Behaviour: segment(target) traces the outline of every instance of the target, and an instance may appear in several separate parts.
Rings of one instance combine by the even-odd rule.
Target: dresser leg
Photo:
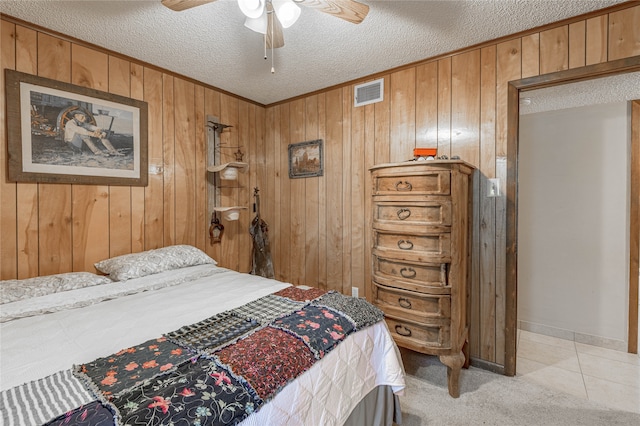
[[[459,398],[459,380],[460,372],[462,367],[465,363],[465,354],[461,351],[460,353],[452,355],[441,355],[439,358],[442,363],[447,366],[447,377],[449,394],[455,398]]]

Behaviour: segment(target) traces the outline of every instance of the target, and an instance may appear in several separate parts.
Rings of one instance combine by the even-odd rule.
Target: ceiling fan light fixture
[[[266,34],[268,26],[268,20],[267,15],[268,14],[264,13],[257,18],[245,18],[244,26],[250,29],[255,32],[262,34]]]
[[[272,3],[275,10],[276,15],[281,24],[283,28],[288,28],[294,24],[298,19],[301,13],[301,8],[291,0],[272,0]]]
[[[263,14],[265,7],[265,0],[238,0],[238,4],[240,9],[244,15],[248,18],[254,19],[258,18]]]

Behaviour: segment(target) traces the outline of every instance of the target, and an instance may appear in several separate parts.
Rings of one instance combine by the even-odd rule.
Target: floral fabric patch
[[[318,288],[302,289],[297,287],[288,287],[273,294],[277,296],[285,297],[294,300],[304,302],[308,302],[313,300],[327,293],[327,291]]]
[[[283,331],[270,327],[266,327],[235,343],[219,351],[216,355],[221,361],[229,366],[235,374],[240,375],[249,383],[261,399],[268,400],[273,396],[290,381],[310,368],[316,360],[313,355],[301,340]]]
[[[94,401],[66,413],[51,421],[46,423],[45,426],[61,426],[65,425],[84,426],[112,426],[116,424],[113,412],[99,401]]]
[[[213,361],[200,357],[197,361],[185,363],[172,372],[152,380],[143,386],[136,388],[113,399],[112,403],[117,407],[122,418],[122,425],[236,425],[254,411],[259,402],[257,398],[251,395],[238,379],[227,370]]]
[[[299,337],[310,349],[318,359],[321,359],[349,334],[355,330],[355,326],[344,316],[328,308],[309,305],[295,312],[290,315],[274,321],[272,326],[286,331]]]
[[[227,311],[209,318],[200,322],[187,326],[181,328],[165,335],[170,340],[182,346],[195,348],[208,354],[213,352],[214,350],[238,339],[260,326],[258,322],[252,319],[239,316],[237,314]]]
[[[94,386],[102,392],[106,398],[110,398],[131,387],[137,385],[158,375],[171,370],[193,357],[193,353],[161,337],[157,339],[153,339],[136,346],[124,349],[108,357],[99,358],[92,362],[79,366],[78,370],[91,380]]]

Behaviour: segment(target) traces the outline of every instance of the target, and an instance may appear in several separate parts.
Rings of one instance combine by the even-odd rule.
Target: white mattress
[[[210,265],[200,265],[123,282],[80,289],[0,306],[1,314],[5,319],[14,314],[18,316],[43,308],[51,313],[15,319],[0,324],[0,390],[4,390],[104,356],[244,304],[291,285]],[[403,369],[399,353],[383,321],[351,335],[342,343],[243,423],[250,425],[279,424],[322,425],[342,424],[359,401],[377,385],[389,385],[400,395],[405,386]]]

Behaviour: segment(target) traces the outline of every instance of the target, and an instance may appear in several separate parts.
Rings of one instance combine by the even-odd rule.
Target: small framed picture
[[[323,140],[320,139],[316,140],[292,144],[288,145],[289,171],[289,178],[302,178],[319,176],[323,176]]]
[[[138,100],[6,69],[6,84],[8,144],[8,176],[11,181],[24,182],[69,183],[107,185],[146,186],[148,178],[147,139],[147,103]]]

